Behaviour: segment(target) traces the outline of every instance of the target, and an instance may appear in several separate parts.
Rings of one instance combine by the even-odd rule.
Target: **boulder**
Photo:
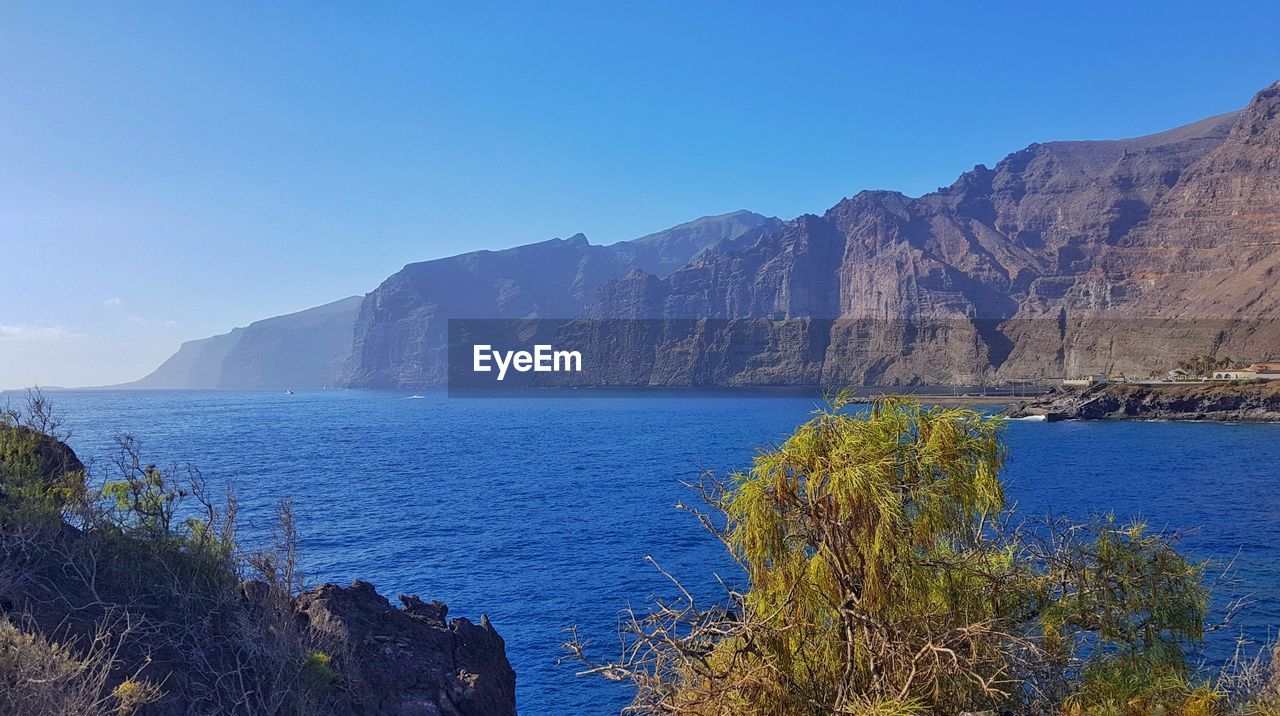
[[[447,619],[447,607],[438,601],[424,602],[415,596],[400,596],[404,609],[395,607],[368,582],[357,580],[349,588],[325,583],[296,597],[298,616],[319,631],[330,633],[348,646],[347,662],[359,671],[353,694],[352,712],[382,716],[501,716],[515,713],[515,674],[506,657],[504,641],[484,616],[478,625],[465,618]]]

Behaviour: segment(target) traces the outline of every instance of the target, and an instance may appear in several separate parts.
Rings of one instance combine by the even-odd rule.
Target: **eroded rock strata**
[[[829,384],[960,383],[999,379],[1052,378],[1088,372],[1125,372],[1142,375],[1189,355],[1211,353],[1262,360],[1280,351],[1276,281],[1280,258],[1280,82],[1259,93],[1245,109],[1159,134],[1126,140],[1053,142],[1014,152],[992,168],[977,166],[950,186],[918,198],[882,191],[863,191],[817,216],[801,216],[773,232],[714,248],[665,278],[637,272],[603,287],[593,315],[600,317],[726,319],[718,331],[667,337],[669,345],[693,357],[680,376],[698,382],[707,363],[725,363],[717,346],[733,346],[741,369],[733,375],[711,374],[726,384],[767,378]],[[784,328],[739,325],[743,318],[786,320]]]

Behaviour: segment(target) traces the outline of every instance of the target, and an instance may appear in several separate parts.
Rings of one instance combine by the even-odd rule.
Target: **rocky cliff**
[[[353,387],[422,387],[445,382],[448,319],[689,319],[682,323],[569,325],[568,335],[587,339],[598,364],[626,372],[587,382],[630,385],[963,384],[1118,372],[1141,375],[1192,355],[1209,354],[1257,360],[1280,360],[1280,295],[1274,287],[1280,265],[1280,82],[1260,92],[1245,108],[1161,133],[1131,139],[1034,143],[989,167],[978,165],[948,186],[917,198],[890,191],[863,191],[818,214],[784,222],[744,212],[700,219],[650,236],[609,246],[593,246],[581,235],[498,251],[477,252],[405,266],[362,300],[348,299],[325,329],[327,337],[297,352],[303,334],[284,329],[281,317],[186,346],[155,373],[129,387],[274,387],[342,382]]]
[[[1280,246],[1280,82],[1258,94],[1242,112],[1225,114],[1160,134],[1123,140],[1037,143],[1004,158],[993,169],[979,165],[949,186],[916,199],[888,191],[863,191],[819,215],[804,215],[777,228],[712,248],[664,278],[637,272],[603,286],[591,315],[603,318],[722,318],[713,330],[700,322],[654,349],[659,355],[679,350],[689,357],[675,383],[819,382],[826,384],[962,383],[1004,379],[1051,378],[1086,372],[1147,372],[1190,354],[1211,353],[1260,359],[1278,357],[1280,333],[1273,321],[1280,294],[1275,288]]]
[[[424,602],[415,596],[400,596],[403,609],[394,606],[369,583],[357,580],[349,588],[327,583],[299,595],[294,602],[298,615],[313,628],[331,635],[351,648],[350,662],[359,665],[359,685],[345,705],[349,713],[436,716],[498,716],[515,714],[515,674],[505,655],[505,643],[484,616],[478,626],[465,618],[446,619],[448,609],[441,601]]]
[[[365,297],[356,320],[348,383],[354,387],[416,387],[442,384],[445,380],[447,323],[450,318],[510,319],[579,317],[595,301],[599,287],[636,269],[661,276],[685,264],[702,250],[779,227],[782,222],[744,211],[698,219],[655,234],[607,246],[591,245],[582,234],[500,251],[484,251],[408,265]]]
[[[351,352],[353,324],[362,299],[356,296],[298,312],[262,320],[217,336],[184,343],[177,352],[150,374],[137,381],[114,387],[125,389],[203,389],[207,388],[248,389],[298,387],[319,387],[337,384]]]

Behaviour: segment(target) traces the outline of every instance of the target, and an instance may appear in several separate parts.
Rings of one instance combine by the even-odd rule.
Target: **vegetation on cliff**
[[[1180,714],[1279,713],[1276,689],[1266,686],[1256,663],[1226,677],[1210,678],[1193,671],[1187,656],[1205,635],[1208,597],[1205,568],[1176,551],[1176,537],[1106,516],[1081,525],[1057,519],[1020,523],[1007,505],[999,475],[1006,456],[1000,420],[958,407],[926,409],[913,402],[886,398],[864,414],[846,414],[841,400],[819,413],[778,448],[758,455],[751,469],[721,482],[708,475],[699,485],[713,511],[694,511],[745,570],[749,588],[728,593],[728,604],[701,607],[690,594],[625,619],[621,658],[600,663],[576,633],[567,646],[594,673],[635,685],[634,711],[643,713],[712,714],[954,714],[971,710],[1007,714]]]
[[[42,396],[32,395],[25,409],[0,412],[0,714],[30,716],[165,714],[395,714],[401,713],[514,714],[514,674],[505,658],[503,641],[486,621],[477,626],[462,618],[446,623],[444,605],[402,596],[405,609],[395,609],[367,583],[305,591],[297,557],[299,540],[288,500],[280,502],[274,538],[255,550],[237,540],[235,495],[215,500],[195,467],[160,468],[144,461],[136,440],[121,437],[113,464],[102,470],[86,468],[60,438],[60,427]]]

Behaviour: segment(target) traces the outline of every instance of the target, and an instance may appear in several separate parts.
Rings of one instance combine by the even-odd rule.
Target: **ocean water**
[[[738,575],[718,544],[674,504],[697,499],[683,484],[704,469],[723,471],[747,465],[756,450],[779,442],[817,406],[818,397],[624,397],[509,399],[450,399],[441,394],[371,391],[211,392],[50,392],[72,433],[70,443],[85,460],[109,461],[115,435],[133,433],[153,463],[194,462],[213,483],[235,484],[246,534],[263,533],[277,498],[291,495],[299,513],[305,564],[310,582],[369,580],[389,597],[408,592],[448,603],[451,616],[489,616],[504,639],[515,670],[520,714],[615,714],[629,699],[624,686],[575,675],[573,664],[557,666],[566,627],[576,624],[602,658],[616,654],[618,610],[673,591],[668,581],[644,561],[648,554],[702,597],[721,594],[716,575],[732,582]],[[1022,513],[1140,517],[1155,527],[1190,531],[1183,544],[1188,553],[1223,564],[1234,560],[1234,582],[1217,601],[1252,593],[1253,605],[1228,629],[1210,634],[1203,657],[1211,661],[1227,657],[1240,633],[1262,642],[1280,622],[1280,426],[1161,423],[1013,422],[1006,433],[1012,456],[1006,471],[1007,494]]]

